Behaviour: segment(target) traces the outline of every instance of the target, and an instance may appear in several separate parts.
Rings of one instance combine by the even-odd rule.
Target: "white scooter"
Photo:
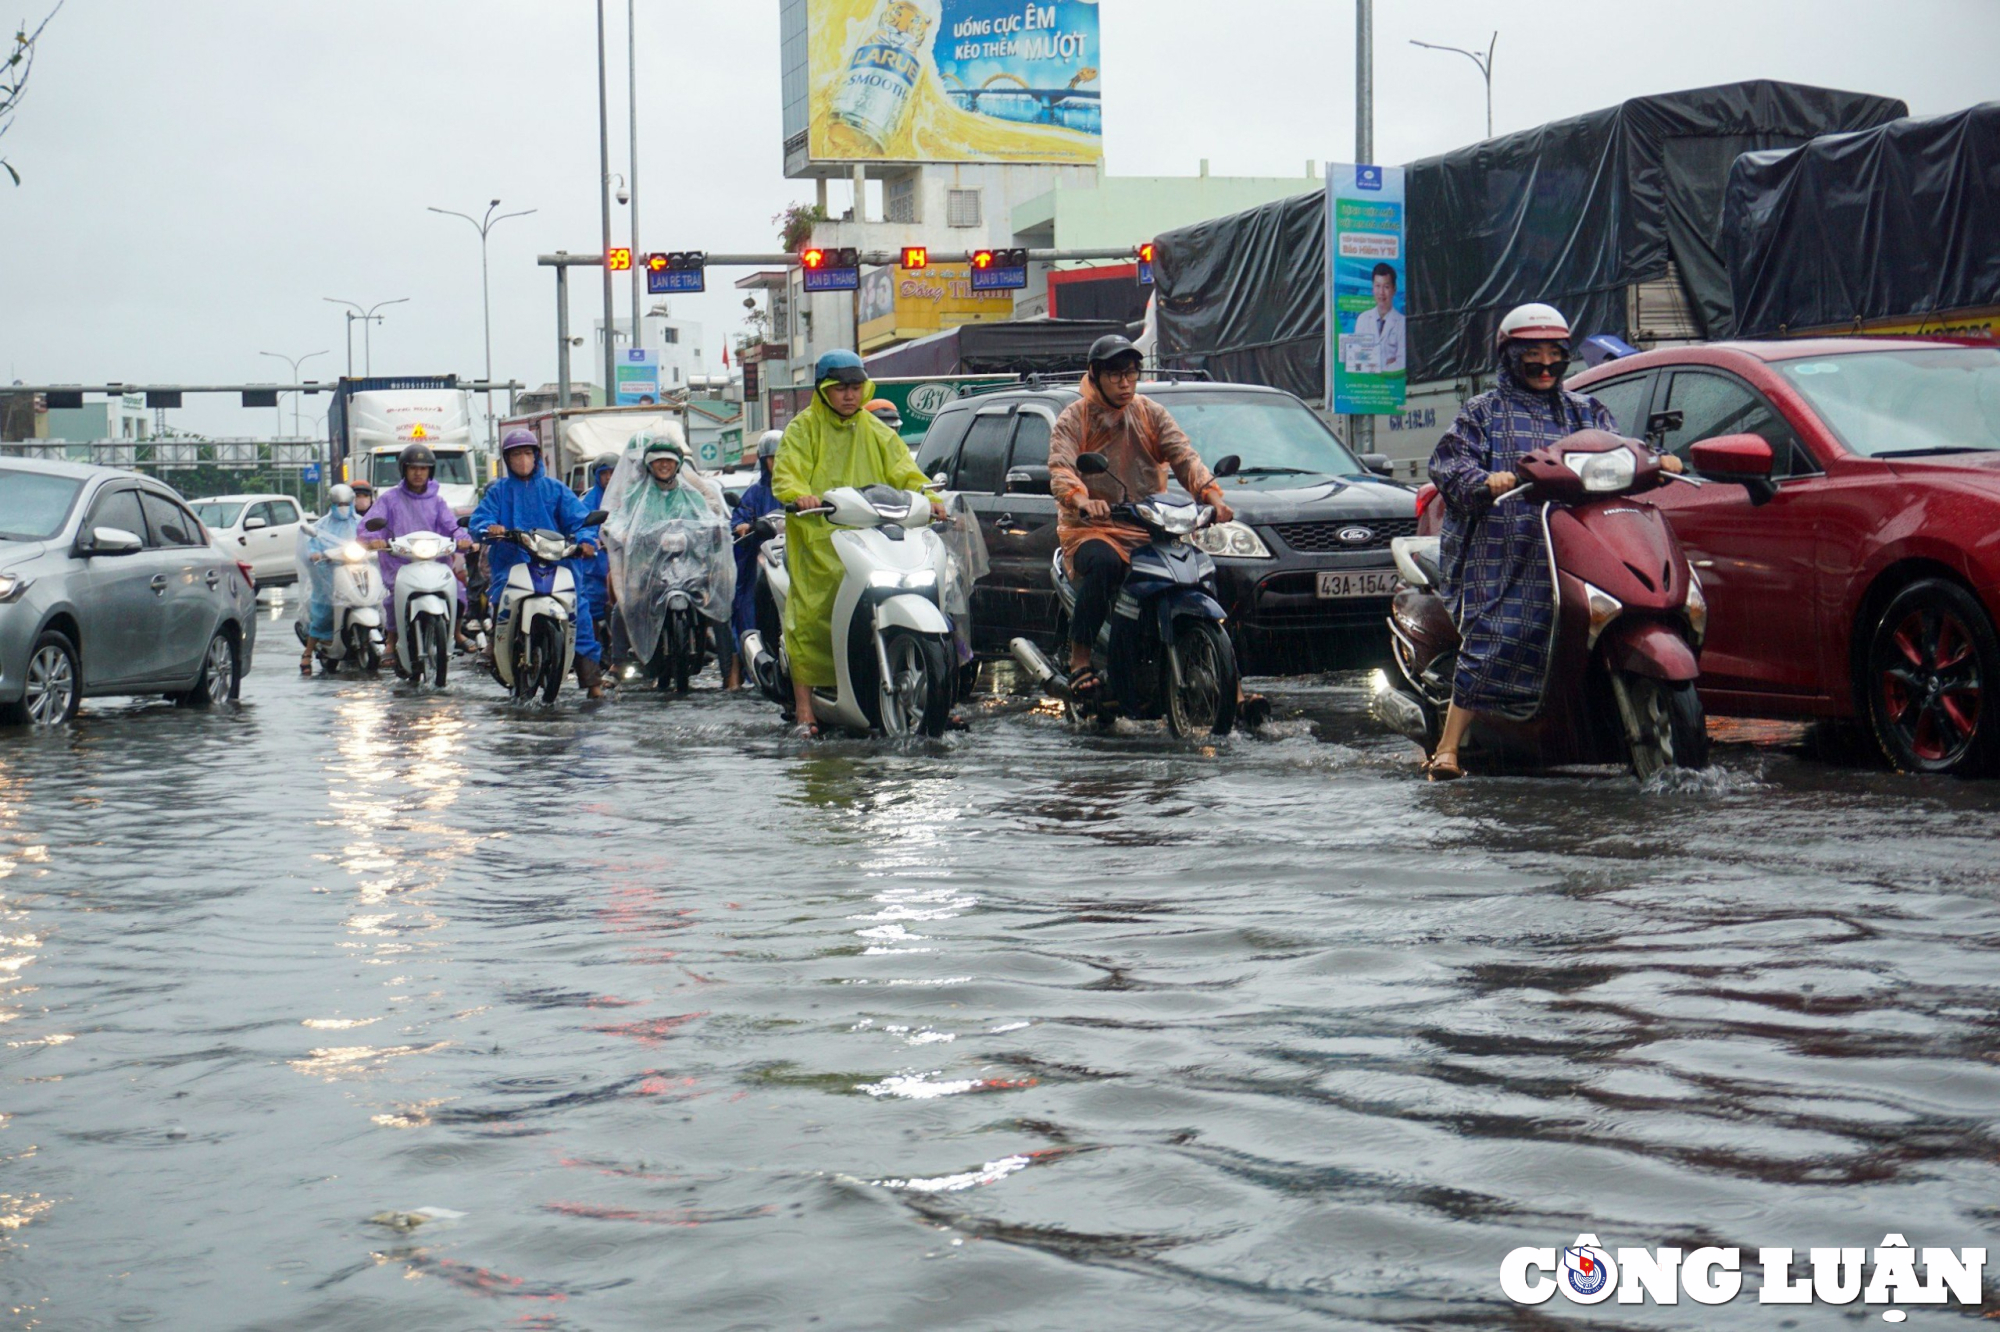
[[[822,507],[803,512],[823,514],[837,530],[832,543],[845,569],[833,609],[833,652],[838,683],[833,691],[815,690],[815,709],[820,721],[863,733],[878,729],[890,737],[942,735],[947,726],[952,695],[951,624],[938,603],[941,585],[949,576],[949,550],[930,527],[932,512],[927,495],[886,486],[830,489]],[[744,634],[743,653],[765,691],[789,707],[791,686],[790,657],[781,639],[775,654],[766,646],[761,630]],[[759,575],[781,620],[790,589],[780,542],[773,539],[759,554]],[[761,521],[776,531],[776,514]]]
[[[417,531],[392,540],[388,552],[406,561],[397,576],[391,620],[397,628],[396,653],[403,672],[420,686],[428,682],[444,689],[455,638],[459,586],[451,562],[457,546],[453,536]],[[376,519],[365,525],[368,531],[379,531],[386,527],[386,520]]]
[[[510,530],[488,541],[503,541],[519,546],[529,558],[511,569],[494,617],[493,664],[495,675],[519,703],[540,695],[544,704],[553,704],[573,664],[577,631],[578,595],[573,574],[562,562],[579,556],[579,545],[555,530],[522,531]],[[584,525],[594,527],[609,516],[602,510],[586,517]]]
[[[318,645],[317,657],[325,673],[333,674],[345,663],[370,672],[378,670],[382,662],[381,644],[383,585],[376,554],[354,541],[317,556],[333,566],[331,585],[332,637]]]

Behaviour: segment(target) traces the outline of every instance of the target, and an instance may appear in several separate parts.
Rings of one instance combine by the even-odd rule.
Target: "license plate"
[[[1350,572],[1322,571],[1317,574],[1317,596],[1321,599],[1370,598],[1376,597],[1387,598],[1394,594],[1398,576],[1394,570],[1374,571]]]

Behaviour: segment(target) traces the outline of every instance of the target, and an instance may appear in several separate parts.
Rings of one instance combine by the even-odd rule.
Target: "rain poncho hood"
[[[381,492],[365,517],[365,522],[384,521],[386,525],[382,530],[365,530],[364,535],[370,539],[389,541],[416,532],[428,532],[456,539],[466,534],[450,504],[443,499],[437,481],[431,480],[418,492],[412,493],[406,485],[400,483]],[[386,589],[393,593],[398,571],[408,562],[385,551],[378,557]]]
[[[330,562],[314,561],[311,556],[336,550],[360,538],[360,519],[351,506],[337,506],[314,522],[300,525],[296,542],[296,561],[300,587],[307,588],[308,596],[301,608],[300,619],[309,638],[325,640],[332,636],[332,588],[334,568]]]
[[[535,466],[528,478],[515,477],[510,470],[488,487],[468,524],[481,535],[493,524],[517,531],[549,530],[558,532],[578,543],[598,541],[598,530],[583,521],[591,512],[570,488],[547,474],[538,451]],[[513,542],[495,541],[487,545],[487,561],[491,576],[489,599],[498,607],[510,570],[528,560],[527,554]],[[576,655],[594,661],[600,656],[588,614],[577,616]],[[593,560],[580,556],[564,561],[583,597]]]
[[[781,505],[843,486],[864,487],[880,483],[920,493],[927,481],[900,436],[865,410],[842,421],[826,400],[827,381],[822,381],[808,407],[786,428],[773,469],[772,492]],[[838,683],[832,647],[832,607],[844,570],[833,545],[834,530],[821,515],[794,515],[787,516],[786,566],[792,583],[784,611],[783,635],[795,682],[824,689]],[[876,395],[874,383],[862,385],[863,402]]]
[[[675,427],[635,435],[606,488],[604,535],[619,614],[636,654],[649,660],[660,639],[669,591],[680,590],[694,594],[699,611],[712,621],[728,622],[735,593],[736,569],[727,523],[728,507],[718,484],[684,460],[671,486],[661,485],[644,465],[647,452],[658,454],[661,442],[681,446]]]
[[[1089,498],[1115,504],[1128,497],[1136,499],[1163,492],[1170,473],[1192,497],[1211,503],[1221,494],[1213,476],[1167,409],[1141,394],[1120,410],[1111,407],[1101,395],[1093,377],[1086,374],[1080,384],[1081,398],[1064,409],[1052,430],[1049,460],[1051,492],[1058,501],[1058,539],[1073,572],[1075,549],[1087,540],[1104,541],[1129,562],[1130,554],[1151,539],[1149,531],[1137,524],[1108,520],[1086,521],[1080,505]],[[1105,455],[1110,473],[1086,478],[1075,469],[1078,455],[1091,451]]]

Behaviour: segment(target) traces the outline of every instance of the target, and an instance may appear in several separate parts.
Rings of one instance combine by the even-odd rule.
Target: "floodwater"
[[[1509,1306],[1496,1279],[1505,1252],[1596,1233],[1605,1245],[1872,1246],[1894,1231],[1919,1247],[1987,1244],[2000,1208],[1995,785],[1916,781],[1814,758],[1785,727],[1732,727],[1700,780],[1654,792],[1613,774],[1422,784],[1410,749],[1366,720],[1364,676],[1275,683],[1278,735],[1196,747],[1151,734],[1088,737],[1016,699],[975,708],[971,732],[919,747],[791,740],[766,704],[709,692],[517,711],[467,671],[440,697],[379,680],[297,678],[288,621],[270,620],[240,708],[211,715],[102,703],[62,735],[0,735],[0,1302],[10,1328],[1277,1328],[1820,1327],[1880,1310],[1760,1307],[1750,1289],[1728,1308]],[[1911,1327],[1966,1316],[1912,1309]]]

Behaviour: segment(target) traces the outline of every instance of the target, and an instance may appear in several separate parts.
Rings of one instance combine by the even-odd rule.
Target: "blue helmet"
[[[868,376],[861,357],[851,350],[838,349],[824,353],[818,360],[815,370],[815,384],[823,384],[829,381],[857,385],[867,382]]]

